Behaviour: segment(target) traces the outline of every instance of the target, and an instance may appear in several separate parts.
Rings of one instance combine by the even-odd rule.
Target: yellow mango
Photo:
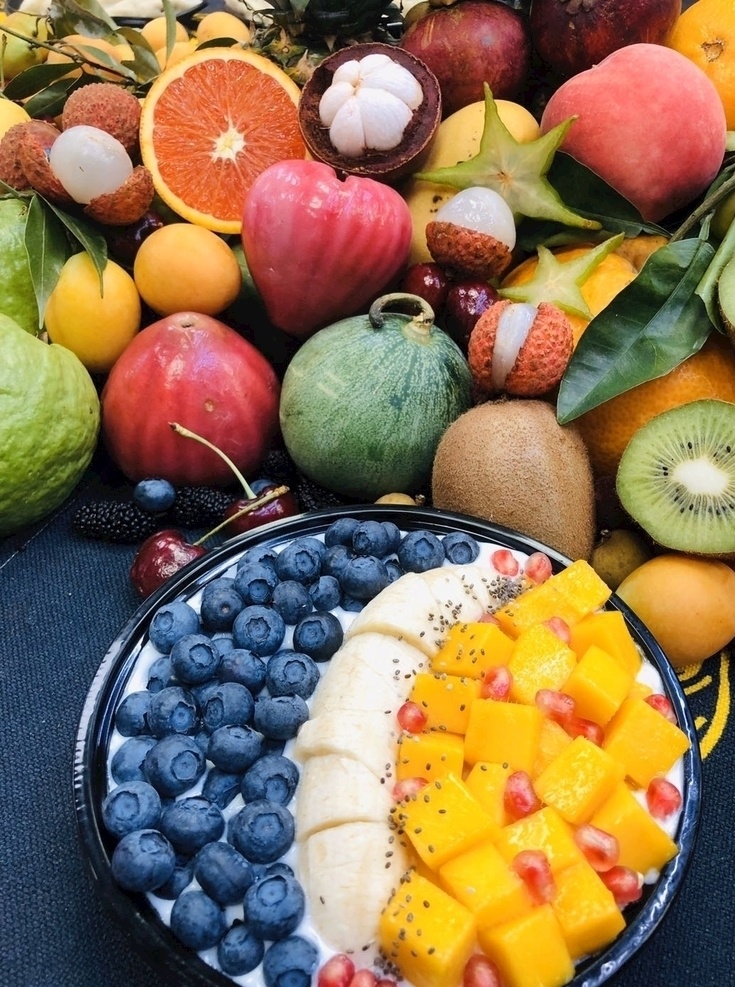
[[[545,904],[532,909],[521,917],[483,931],[479,935],[480,946],[497,965],[504,987],[562,987],[574,976],[574,966],[565,942],[560,924],[550,904]]]
[[[472,701],[479,696],[481,682],[477,679],[445,674],[438,675],[427,672],[420,672],[415,676],[409,699],[421,707],[427,718],[426,728],[446,731],[457,734],[465,733]]]
[[[494,844],[509,865],[518,853],[525,850],[540,850],[544,852],[554,873],[564,869],[582,858],[582,852],[574,841],[572,828],[552,806],[546,806],[505,826]]]
[[[479,929],[485,929],[519,916],[530,910],[533,903],[525,882],[509,867],[508,863],[492,843],[484,843],[448,861],[439,871],[440,882],[449,893],[473,913]]]
[[[633,682],[633,677],[629,671],[603,649],[593,643],[584,653],[576,664],[561,690],[571,696],[576,702],[576,715],[586,718],[605,726],[617,711],[625,699]]]
[[[450,773],[461,776],[463,767],[464,753],[464,741],[461,736],[441,731],[427,731],[417,734],[402,734],[397,746],[396,775],[398,780],[410,778],[423,778],[428,781],[443,777]]]
[[[514,770],[532,771],[538,751],[541,727],[543,716],[537,707],[516,703],[496,701],[489,699],[477,699],[472,703],[465,736],[465,760],[470,766],[482,761],[506,763]]]
[[[465,783],[470,792],[475,796],[498,829],[506,825],[509,821],[504,802],[504,795],[506,782],[511,770],[508,764],[486,762],[478,762],[471,769],[465,779]]]
[[[580,658],[592,644],[596,644],[611,655],[628,670],[633,678],[638,674],[642,663],[642,656],[635,643],[621,611],[611,610],[592,613],[571,627],[571,638],[570,645]]]
[[[552,576],[545,582],[526,590],[517,597],[495,612],[495,616],[505,634],[516,639],[523,631],[552,617],[559,617],[571,626],[578,618],[577,608],[570,604],[555,587]]]
[[[445,673],[479,679],[489,667],[506,664],[513,649],[513,641],[496,624],[482,622],[457,623],[450,628],[444,643],[438,652],[431,660],[431,669],[436,673]]]
[[[654,776],[667,773],[679,757],[689,749],[690,743],[685,733],[641,698],[633,697],[625,700],[608,726],[603,746],[605,751],[622,765],[626,775],[642,788],[646,788]]]
[[[591,817],[591,823],[616,837],[619,843],[620,851],[618,863],[645,874],[651,869],[660,870],[663,865],[675,856],[678,851],[677,845],[651,816],[626,783],[619,783],[608,798]]]
[[[590,864],[583,857],[555,875],[556,892],[551,905],[558,920],[570,955],[575,961],[608,945],[625,927],[625,920],[616,903],[613,895]]]
[[[568,679],[574,668],[577,660],[576,655],[556,634],[543,624],[536,624],[524,630],[518,637],[508,664],[512,677],[510,699],[515,702],[533,705],[539,689],[559,690]]]
[[[609,795],[615,786],[624,776],[622,765],[607,752],[582,736],[576,736],[534,781],[534,788],[541,801],[556,808],[563,818],[574,825],[585,822]]]
[[[564,569],[550,577],[549,581],[560,594],[577,612],[577,621],[597,610],[609,599],[612,591],[598,575],[594,569],[587,561],[581,559],[574,562]]]
[[[563,749],[571,743],[572,737],[556,722],[544,716],[542,721],[537,754],[531,774],[532,779],[536,778]]]

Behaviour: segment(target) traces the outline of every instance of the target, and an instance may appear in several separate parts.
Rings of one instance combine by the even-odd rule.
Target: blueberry
[[[115,725],[121,736],[132,737],[148,732],[148,714],[152,695],[146,690],[129,693],[122,701],[115,712]]]
[[[217,767],[224,771],[231,773],[242,773],[254,763],[260,755],[263,737],[250,726],[239,726],[230,724],[218,728],[211,734],[207,751],[208,758]]]
[[[167,480],[156,478],[149,478],[137,482],[133,488],[132,495],[133,502],[143,510],[153,513],[164,513],[173,505],[176,495],[175,487]]]
[[[107,795],[102,804],[102,817],[105,827],[113,836],[120,838],[131,832],[141,829],[156,828],[161,814],[161,800],[157,791],[145,781],[130,781],[117,786]]]
[[[244,975],[259,966],[262,961],[265,950],[264,943],[254,935],[243,922],[235,922],[219,943],[217,953],[217,960],[222,971],[232,977]]]
[[[212,678],[216,673],[221,662],[221,656],[207,635],[200,634],[188,634],[179,639],[174,645],[171,651],[171,656],[173,671],[180,682],[187,684],[200,684]]]
[[[442,543],[446,559],[453,564],[470,564],[478,558],[480,551],[479,544],[471,535],[457,531],[450,533],[443,538]]]
[[[279,696],[261,696],[256,700],[253,720],[255,728],[265,736],[279,740],[286,740],[295,737],[300,727],[309,717],[309,711],[306,702],[299,696],[283,695]]]
[[[195,731],[198,719],[197,705],[193,695],[179,686],[169,686],[150,696],[148,717],[150,726],[150,733],[158,739],[172,733],[183,734],[190,734]]]
[[[206,844],[221,837],[224,832],[225,825],[221,810],[203,796],[193,796],[174,801],[163,809],[158,829],[166,836],[179,853],[194,854]]]
[[[285,756],[273,753],[262,756],[247,770],[242,778],[240,790],[243,798],[246,803],[264,799],[284,805],[290,802],[297,788],[299,777],[299,771],[295,763]]]
[[[201,778],[206,768],[205,755],[195,740],[191,737],[179,734],[172,734],[157,741],[145,756],[144,769],[146,778],[162,796],[174,798],[187,790]]]
[[[173,873],[176,863],[175,853],[171,844],[165,836],[156,829],[148,828],[133,831],[122,837],[114,850],[111,860],[111,873],[116,882],[127,891],[140,892],[153,891],[169,879]]]
[[[252,563],[262,563],[270,567],[275,571],[278,554],[274,549],[264,545],[257,545],[245,551],[238,561],[236,567],[237,574],[242,569]]]
[[[270,864],[262,864],[254,865],[256,876],[256,880],[262,880],[267,877],[275,875],[284,875],[294,877],[294,871],[292,867],[283,860],[280,860]]]
[[[176,860],[176,865],[170,878],[162,885],[155,889],[155,895],[160,898],[167,900],[175,900],[188,886],[192,882],[194,874],[194,863],[193,859],[185,855],[177,855]]]
[[[277,559],[276,570],[281,580],[291,579],[304,583],[310,583],[320,575],[323,554],[325,548],[324,544],[316,539],[308,537],[296,538],[280,552]]]
[[[211,580],[203,589],[200,607],[200,614],[203,627],[212,632],[223,631],[229,631],[238,613],[243,609],[245,602],[235,587],[235,580],[226,576]]]
[[[349,612],[360,612],[366,605],[366,600],[361,600],[351,596],[345,595],[342,599],[341,606],[344,611]]]
[[[396,556],[391,556],[384,560],[389,580],[389,584],[394,582],[404,574],[403,570]]]
[[[243,776],[239,773],[226,772],[216,767],[212,767],[206,774],[202,789],[202,795],[222,809],[226,808],[239,793]]]
[[[337,545],[344,545],[351,546],[354,532],[360,523],[356,518],[348,517],[341,517],[331,523],[325,531],[324,536],[324,543],[327,548]]]
[[[345,595],[364,600],[371,600],[389,584],[388,572],[384,563],[378,557],[367,555],[369,556],[358,556],[351,560],[344,569],[340,578],[340,582]]]
[[[233,627],[233,640],[237,648],[245,648],[260,656],[272,655],[280,647],[285,635],[285,622],[279,613],[271,608],[258,605],[252,605],[244,608],[236,618]]]
[[[379,558],[389,552],[389,533],[381,522],[374,520],[366,520],[359,523],[353,532],[352,547],[357,556],[374,556]]]
[[[157,743],[157,739],[147,735],[140,735],[129,739],[120,746],[111,759],[110,769],[113,780],[118,784],[135,780],[146,781],[146,776],[144,769],[144,764],[147,754]]]
[[[224,725],[233,724],[242,726],[251,722],[254,708],[254,700],[252,695],[245,685],[233,682],[225,682],[218,685],[208,696],[202,708],[202,716],[203,724],[207,730],[213,731]]]
[[[234,648],[232,633],[229,631],[219,631],[211,634],[211,641],[221,656],[223,656]]]
[[[423,572],[442,566],[445,560],[445,555],[442,543],[433,533],[425,530],[416,530],[405,535],[400,544],[397,552],[399,561],[405,572]]]
[[[328,660],[341,646],[343,639],[343,630],[339,619],[332,613],[325,611],[316,611],[302,619],[295,627],[293,634],[293,645],[294,649],[305,653],[318,662]]]
[[[172,684],[173,680],[173,672],[172,663],[169,655],[163,655],[153,661],[148,671],[147,688],[148,692],[155,693]]]
[[[329,575],[322,575],[313,583],[309,587],[309,593],[311,597],[313,609],[322,610],[332,610],[339,606],[341,598],[341,587],[339,581],[335,576]]]
[[[283,874],[272,874],[251,885],[245,894],[244,901],[244,914],[245,920],[252,932],[263,939],[272,940],[281,939],[294,931],[301,921],[305,912],[305,897],[303,889],[295,877]]]
[[[275,561],[272,566],[264,562],[253,562],[238,568],[234,581],[234,586],[246,605],[264,605],[270,603],[274,590],[278,584],[279,578],[275,569]]]
[[[264,686],[267,666],[265,660],[246,649],[234,648],[223,656],[218,675],[221,682],[237,682],[248,688],[252,695],[256,695]]]
[[[148,629],[149,639],[156,649],[164,654],[168,654],[177,640],[186,635],[200,632],[200,619],[196,610],[189,604],[179,599],[170,603],[162,605],[153,616]]]
[[[286,625],[294,625],[303,617],[313,610],[313,602],[308,588],[302,583],[292,580],[283,580],[276,587],[273,594],[272,605],[281,615]]]
[[[401,532],[397,525],[390,521],[383,521],[382,525],[388,536],[388,546],[385,553],[381,557],[385,558],[385,556],[396,552],[400,543],[402,537]]]
[[[195,741],[205,756],[206,757],[208,756],[208,752],[211,733],[202,727],[194,736]]]
[[[336,544],[326,550],[325,554],[322,561],[322,573],[339,579],[347,564],[355,556],[351,548],[341,544]]]
[[[312,976],[318,965],[319,957],[317,949],[309,940],[297,935],[292,935],[272,943],[266,951],[263,961],[263,974],[266,987],[309,987],[312,983]]]
[[[279,803],[266,799],[261,799],[250,803],[233,816],[230,825],[229,840],[247,859],[254,863],[272,863],[284,855],[293,842],[295,826],[293,817],[289,811]]]
[[[220,840],[205,845],[200,849],[194,861],[194,875],[203,890],[213,899],[223,905],[233,905],[241,902],[248,888],[254,883],[255,875],[252,864],[232,845]]]
[[[174,903],[171,913],[170,922],[171,931],[184,945],[198,951],[216,946],[224,934],[227,926],[225,914],[221,906],[202,891],[193,890],[184,892]]]
[[[272,487],[280,485],[268,477],[260,477],[248,481],[251,490],[256,496],[265,491],[270,487]]]
[[[303,699],[308,699],[313,693],[321,676],[318,667],[312,658],[305,654],[289,649],[285,649],[278,652],[269,659],[266,669],[266,686],[271,696],[299,696]]]

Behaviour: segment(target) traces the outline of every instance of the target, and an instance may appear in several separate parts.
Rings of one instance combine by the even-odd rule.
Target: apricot
[[[661,646],[673,666],[678,669],[700,662],[717,653],[735,637],[735,571],[723,561],[688,556],[677,553],[666,553],[646,561],[627,576],[618,587],[617,594],[645,624]]]
[[[642,43],[622,47],[591,68],[568,79],[551,96],[542,115],[541,128],[544,134],[569,117],[576,117],[563,142],[562,149],[592,170],[637,207],[645,220],[657,222],[693,202],[706,189],[718,173],[724,157],[727,128],[724,109],[716,88],[705,73],[684,56],[661,45]]]

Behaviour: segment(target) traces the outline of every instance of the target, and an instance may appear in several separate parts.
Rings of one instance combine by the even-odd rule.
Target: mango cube
[[[545,853],[553,874],[568,867],[583,857],[582,852],[575,842],[572,829],[555,809],[550,806],[546,806],[505,826],[494,844],[509,865],[518,853],[525,850],[541,850]]]
[[[584,617],[601,608],[609,598],[612,591],[600,577],[592,566],[586,560],[577,560],[564,569],[550,577],[550,581],[563,598],[576,610],[577,616],[575,624]]]
[[[539,689],[559,690],[568,679],[576,664],[576,655],[556,634],[543,624],[536,624],[523,631],[518,637],[508,664],[512,677],[510,696],[511,701],[533,705]]]
[[[531,776],[534,780],[562,750],[571,743],[572,737],[565,731],[561,725],[545,716],[542,721],[538,749]]]
[[[576,715],[586,718],[605,726],[621,706],[629,691],[634,678],[627,669],[600,647],[593,644],[584,653],[576,664],[561,691],[571,695],[576,704]]]
[[[504,987],[561,987],[573,978],[574,965],[566,945],[561,926],[550,904],[545,904],[532,909],[521,917],[480,932],[479,937],[480,946],[497,965]]]
[[[443,674],[439,675],[426,672],[420,672],[416,674],[409,699],[420,706],[427,718],[426,727],[458,734],[464,734],[468,722],[471,703],[479,694],[481,684],[479,680],[460,676]]]
[[[440,880],[445,889],[473,913],[479,929],[484,929],[522,915],[533,907],[532,900],[524,881],[509,867],[508,863],[492,843],[485,843],[449,860],[439,871]]]
[[[393,819],[403,831],[418,854],[429,868],[436,871],[448,860],[484,840],[488,840],[495,834],[496,828],[492,820],[461,779],[453,774],[429,783],[415,796],[397,805],[392,812]]]
[[[431,660],[431,669],[436,673],[444,673],[481,679],[488,667],[506,664],[513,649],[513,640],[504,633],[497,624],[486,622],[455,623],[449,630],[445,642]]]
[[[510,765],[490,762],[478,762],[471,769],[465,779],[466,786],[475,797],[496,826],[498,830],[509,822],[504,802],[505,785],[511,772]]]
[[[450,773],[462,776],[464,753],[464,741],[461,736],[440,731],[426,731],[418,734],[405,733],[400,737],[397,747],[396,776],[398,780],[410,778],[423,778],[428,781],[443,777]]]
[[[595,644],[605,650],[630,672],[633,679],[637,675],[642,663],[642,656],[635,643],[621,611],[612,610],[592,613],[571,627],[571,638],[570,645],[580,658],[590,646]]]
[[[556,892],[551,905],[560,924],[567,947],[573,960],[577,960],[608,945],[625,927],[625,920],[615,901],[612,893],[601,880],[598,874],[583,857],[555,875]]]
[[[619,863],[645,874],[651,869],[659,870],[678,853],[677,845],[649,813],[625,783],[620,783],[592,817],[591,823],[616,837],[620,847]]]
[[[690,741],[684,732],[640,697],[627,698],[608,726],[603,746],[605,751],[622,764],[625,772],[639,787],[646,788],[654,776],[666,774],[674,764],[690,747]]]
[[[465,760],[470,766],[482,761],[506,763],[514,770],[525,770],[530,774],[536,759],[543,716],[537,707],[516,703],[497,701],[489,699],[477,699],[472,703],[465,735]]]
[[[416,987],[434,987],[438,984],[454,985],[461,982],[463,970],[475,946],[476,929],[474,915],[450,895],[435,884],[414,872],[410,872],[408,878],[398,887],[381,916],[379,930],[380,944],[388,959],[399,968],[403,977]]]
[[[577,736],[551,762],[534,781],[534,788],[542,802],[555,807],[563,818],[574,825],[586,822],[612,791],[616,784],[622,780],[624,773],[623,767],[615,758],[583,736]]]
[[[526,590],[517,597],[496,611],[494,615],[498,621],[503,632],[511,638],[516,638],[524,631],[553,617],[559,617],[570,625],[578,619],[577,610],[558,591],[554,586],[552,576],[545,582]]]

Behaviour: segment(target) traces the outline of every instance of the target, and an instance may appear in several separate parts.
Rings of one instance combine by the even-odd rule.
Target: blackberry
[[[136,544],[151,535],[161,527],[161,519],[147,511],[143,510],[132,502],[108,500],[91,502],[80,507],[72,518],[71,526],[75,533],[86,538],[121,544]]]
[[[322,487],[303,475],[298,478],[293,491],[302,512],[307,512],[345,505],[349,501],[334,492]]]
[[[292,485],[297,478],[296,468],[286,449],[276,448],[268,452],[261,463],[259,469],[259,474],[272,480],[278,484]]]
[[[227,508],[235,498],[232,494],[215,487],[201,486],[185,486],[177,488],[175,500],[169,514],[174,524],[189,528],[203,527],[215,524],[221,521]]]

